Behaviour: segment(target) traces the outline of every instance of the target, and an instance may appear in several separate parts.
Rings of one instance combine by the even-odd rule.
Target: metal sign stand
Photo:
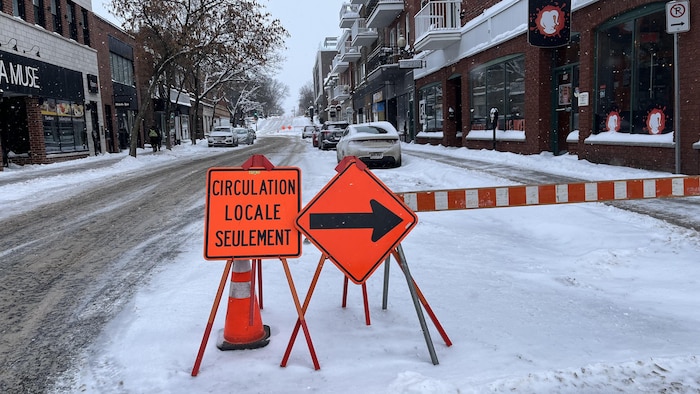
[[[448,347],[453,345],[424,296],[411,276],[403,250],[400,244],[391,252],[405,276],[409,290],[426,343],[433,364],[438,365],[439,363],[421,305],[423,306]],[[294,328],[286,350],[281,363],[282,368],[286,366],[300,327],[304,328],[307,341],[316,370],[320,369],[311,341],[308,331],[305,327],[304,315],[307,309],[315,288],[323,266],[328,255],[322,254],[305,299],[303,306],[297,307],[299,317]],[[383,303],[382,309],[386,309],[388,289],[388,278],[390,257],[386,257],[385,268]],[[369,312],[365,283],[362,282],[366,324],[370,325]],[[347,291],[347,275],[344,279],[343,306],[345,308]],[[296,292],[292,289],[293,296]],[[292,286],[290,277],[290,286]]]

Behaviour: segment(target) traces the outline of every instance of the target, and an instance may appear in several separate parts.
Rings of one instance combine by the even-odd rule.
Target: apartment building
[[[569,3],[543,0],[405,0],[351,0],[340,7],[340,27],[346,29],[338,41],[338,51],[325,83],[329,101],[353,121],[390,120],[414,142],[532,154],[570,152],[592,162],[690,174],[700,174],[700,131],[697,126],[700,115],[700,81],[693,69],[700,54],[700,13],[687,10],[690,29],[668,33],[668,12],[679,13],[691,3],[644,0],[613,1],[601,0],[575,0]],[[565,43],[550,47],[530,40],[536,34],[552,37],[566,35]],[[676,92],[681,100],[676,109]],[[675,74],[679,75],[677,93]]]

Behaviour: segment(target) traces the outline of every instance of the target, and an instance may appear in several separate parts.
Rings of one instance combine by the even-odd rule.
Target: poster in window
[[[572,87],[571,83],[567,83],[569,84],[560,84],[558,89],[559,93],[558,98],[558,105],[561,106],[567,106],[571,105],[571,99]]]

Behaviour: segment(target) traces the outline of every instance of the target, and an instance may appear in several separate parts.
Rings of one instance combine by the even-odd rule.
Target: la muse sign
[[[0,50],[0,89],[20,95],[33,95],[77,102],[82,102],[85,97],[83,76],[81,72],[58,66],[31,58],[21,56]]]
[[[0,60],[0,84],[13,85],[19,87],[28,88],[41,89],[39,78],[39,69],[40,68],[22,64],[16,64],[10,61]]]

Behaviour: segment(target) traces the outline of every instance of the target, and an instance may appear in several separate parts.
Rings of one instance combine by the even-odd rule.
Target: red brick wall
[[[646,169],[675,172],[675,148],[655,148],[635,146],[597,145],[584,144],[583,140],[591,134],[593,127],[594,96],[595,36],[595,27],[617,15],[622,14],[641,6],[660,2],[651,0],[628,0],[623,2],[600,1],[576,12],[572,17],[572,31],[581,32],[580,81],[581,91],[591,92],[590,106],[579,108],[580,133],[578,150],[580,158],[600,163],[605,163]],[[700,174],[700,151],[692,148],[692,144],[700,139],[700,80],[697,76],[696,66],[700,60],[700,29],[692,29],[688,32],[679,34],[679,62],[681,106],[681,122],[680,133],[682,173],[693,174]],[[700,26],[700,12],[690,12],[691,26]]]
[[[550,150],[552,128],[551,87],[552,50],[532,47],[526,42],[528,37],[524,34],[507,42],[482,52],[416,81],[416,91],[429,84],[438,82],[442,84],[444,95],[443,107],[446,112],[454,99],[450,92],[448,79],[455,74],[461,75],[462,116],[463,136],[467,135],[471,123],[469,108],[469,72],[480,65],[507,55],[521,53],[525,54],[526,84],[527,99],[525,106],[525,142],[500,141],[496,144],[498,150],[527,154],[532,154]],[[590,92],[590,106],[579,107],[579,144],[568,143],[568,151],[590,161],[672,172],[675,165],[675,149],[624,145],[587,145],[582,142],[591,134],[594,119],[595,29],[601,24],[614,17],[648,4],[663,4],[655,0],[628,0],[624,1],[600,1],[575,12],[572,18],[572,31],[581,33],[579,88],[583,92]],[[681,125],[680,132],[682,172],[688,174],[700,174],[700,150],[692,148],[692,144],[700,140],[700,80],[695,69],[700,61],[700,29],[691,29],[690,32],[679,34],[681,56],[679,66],[681,81]],[[499,2],[498,0],[490,0],[481,2],[468,2],[469,6],[463,3],[465,14],[463,23],[482,14],[483,10]],[[463,139],[463,147],[492,149],[492,141],[477,141]],[[449,125],[446,125],[447,132],[442,141],[416,139],[418,143],[433,143],[452,144],[449,135]],[[691,25],[700,27],[700,12],[693,12],[691,16]],[[415,0],[411,3],[421,4],[419,0]],[[416,112],[418,103],[416,98]]]

